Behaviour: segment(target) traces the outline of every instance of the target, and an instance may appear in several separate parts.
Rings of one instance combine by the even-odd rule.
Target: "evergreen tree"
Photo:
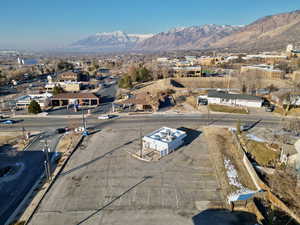
[[[64,92],[63,88],[59,86],[55,86],[53,89],[53,95],[57,95]]]
[[[38,102],[34,100],[32,100],[29,105],[28,108],[28,112],[33,114],[37,114],[42,112],[41,108]]]

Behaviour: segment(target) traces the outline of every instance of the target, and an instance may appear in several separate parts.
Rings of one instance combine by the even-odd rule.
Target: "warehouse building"
[[[143,149],[151,149],[157,151],[161,157],[165,156],[169,154],[178,148],[184,143],[184,139],[187,135],[186,132],[179,130],[171,128],[165,127],[163,127],[143,137]]]

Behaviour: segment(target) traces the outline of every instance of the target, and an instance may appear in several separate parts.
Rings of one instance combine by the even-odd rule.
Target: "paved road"
[[[197,115],[191,114],[174,115],[162,114],[154,114],[150,115],[140,115],[124,116],[118,119],[114,119],[106,121],[98,120],[96,114],[87,119],[87,126],[101,129],[108,126],[116,128],[121,127],[131,126],[131,123],[141,127],[147,123],[162,124],[166,124],[174,122],[180,122],[187,125],[206,125],[235,126],[237,121],[240,120],[242,124],[250,124],[255,122],[260,121],[256,126],[276,127],[281,120],[281,117],[271,116],[243,115],[221,114],[210,114],[209,119],[207,114],[201,114]],[[28,130],[41,130],[41,131],[63,127],[70,126],[70,124],[75,124],[80,126],[82,122],[79,118],[75,119],[61,118],[24,118],[24,121],[11,125],[6,125],[0,124],[0,130],[4,131],[7,130],[21,130],[23,126]]]
[[[49,130],[47,131],[46,131],[42,134],[39,137],[27,150],[28,151],[40,151],[44,149],[45,145],[46,141],[51,152],[54,152],[59,141],[62,135],[63,134],[56,134],[55,131]]]

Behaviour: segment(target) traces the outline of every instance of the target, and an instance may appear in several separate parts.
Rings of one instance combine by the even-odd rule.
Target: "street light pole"
[[[50,163],[51,163],[49,158],[49,154],[50,150],[48,145],[47,138],[45,141],[45,145],[43,151],[45,154],[46,159],[45,162],[45,166],[46,168],[48,181],[51,181],[51,169],[50,165],[51,167]]]
[[[209,122],[210,118],[210,114],[209,105],[207,105],[207,125],[208,127],[210,120]]]
[[[142,128],[140,128],[140,158],[143,158],[143,146],[142,133]]]

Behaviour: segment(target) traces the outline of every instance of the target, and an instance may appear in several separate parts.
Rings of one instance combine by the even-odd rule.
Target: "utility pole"
[[[86,128],[85,120],[84,113],[84,109],[82,109],[82,120],[84,131]]]
[[[142,133],[142,128],[140,128],[140,158],[143,158],[143,146]]]
[[[85,116],[84,113],[84,108],[82,111],[82,115],[83,129],[83,133],[81,133],[85,136],[88,136],[89,134],[86,128],[87,127],[86,122]]]
[[[23,125],[22,129],[22,133],[24,144],[26,140],[25,132],[25,129]]]
[[[231,76],[231,74],[228,74],[228,85],[227,90],[229,93],[230,88]]]
[[[51,181],[51,167],[50,162],[51,164],[49,157],[49,153],[50,151],[47,140],[46,138],[45,143],[43,150],[46,159],[44,163],[45,163],[45,168],[48,181]]]
[[[209,103],[207,106],[207,126],[209,126],[210,120],[210,116]]]
[[[45,173],[47,181],[50,181],[50,177],[48,169],[47,161],[45,159],[44,164]]]

